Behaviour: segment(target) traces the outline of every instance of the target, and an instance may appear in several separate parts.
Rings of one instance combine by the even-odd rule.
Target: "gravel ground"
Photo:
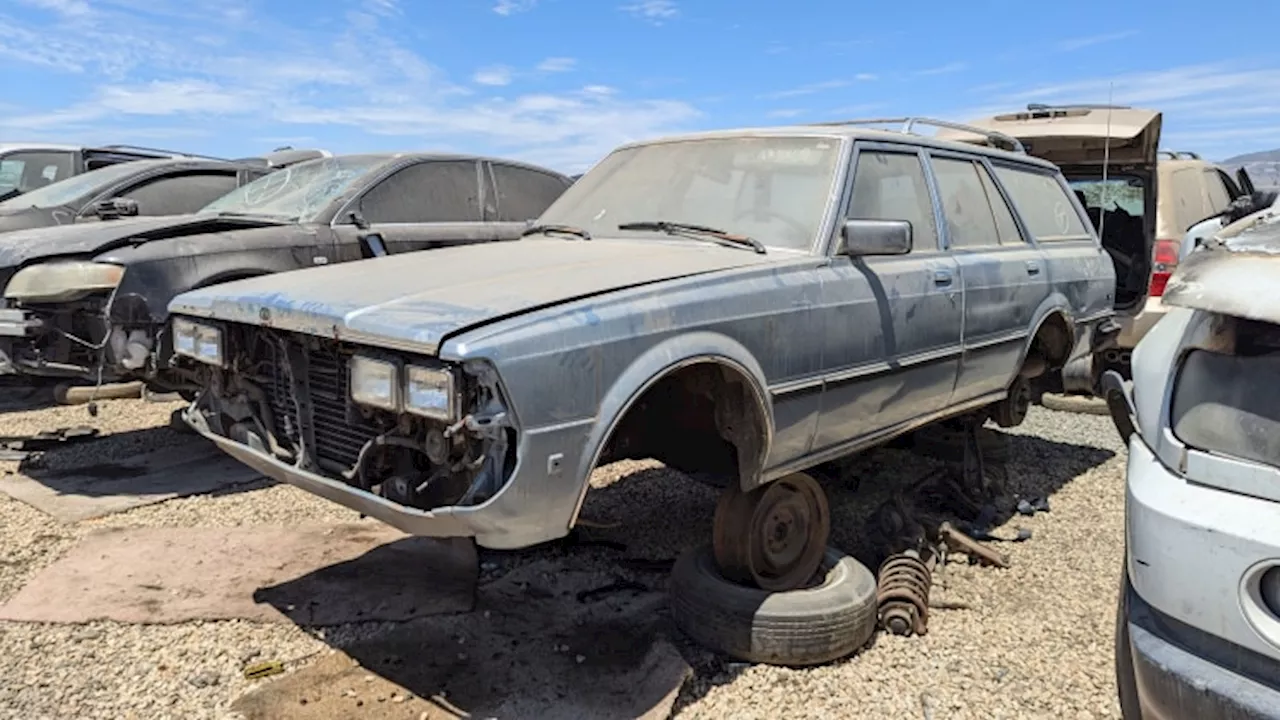
[[[820,668],[795,670],[730,663],[672,636],[696,672],[676,703],[678,718],[1092,718],[1119,717],[1113,682],[1112,630],[1123,539],[1123,450],[1108,418],[1036,409],[1015,432],[1009,488],[1026,497],[1050,495],[1051,513],[1012,519],[1002,531],[1009,536],[1016,525],[1034,532],[1029,542],[1001,545],[1014,564],[1006,571],[952,563],[938,577],[933,597],[969,604],[969,610],[935,611],[926,637],[905,639],[880,634],[870,648],[852,658]],[[298,659],[391,629],[382,623],[315,629],[232,621],[139,627],[107,622],[70,626],[0,623],[0,718],[219,718],[249,683],[239,673],[248,659]],[[484,582],[534,560],[551,558],[573,569],[608,569],[660,587],[666,576],[642,569],[619,569],[619,558],[670,559],[687,545],[707,541],[715,492],[650,463],[619,463],[598,471],[582,515],[594,525],[562,542],[516,553],[484,553]],[[31,575],[55,560],[89,530],[99,526],[220,526],[357,520],[356,514],[286,486],[265,483],[225,495],[180,499],[73,526],[60,525],[23,504],[0,497],[0,602],[14,594]],[[165,426],[173,405],[115,401],[102,403],[99,418],[91,419],[81,407],[0,414],[5,435],[78,424],[94,424],[111,437],[63,451],[49,461],[73,466],[178,440]],[[859,457],[851,471],[861,482],[830,487],[834,544],[857,555],[866,552],[865,516],[899,482],[915,479],[932,466],[905,451],[884,449]],[[0,473],[17,471],[17,463],[0,463]]]

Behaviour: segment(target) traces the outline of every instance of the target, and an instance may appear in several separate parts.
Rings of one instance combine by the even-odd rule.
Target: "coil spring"
[[[928,598],[931,585],[931,570],[913,550],[889,556],[881,566],[878,575],[877,598],[881,626],[891,633],[905,636],[913,634],[922,635],[927,634]]]

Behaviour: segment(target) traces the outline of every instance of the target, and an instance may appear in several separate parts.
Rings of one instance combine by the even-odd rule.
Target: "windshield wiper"
[[[765,246],[758,240],[749,236],[733,234],[723,230],[711,227],[693,224],[663,221],[639,221],[620,224],[616,227],[620,230],[635,230],[640,231],[651,230],[663,232],[670,235],[685,233],[708,236],[717,240],[722,240],[740,247],[749,247],[759,254],[767,253]]]
[[[521,238],[533,234],[565,234],[575,236],[585,240],[591,240],[592,236],[587,230],[570,225],[552,224],[537,224],[527,227],[521,234]]]

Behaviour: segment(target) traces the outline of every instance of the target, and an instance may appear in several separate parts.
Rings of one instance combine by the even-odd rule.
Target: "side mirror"
[[[853,257],[908,254],[912,248],[912,230],[909,221],[893,220],[849,220],[844,223],[842,230],[842,253]]]
[[[96,202],[89,212],[103,220],[138,215],[139,211],[138,203],[134,200],[129,198],[116,198]]]

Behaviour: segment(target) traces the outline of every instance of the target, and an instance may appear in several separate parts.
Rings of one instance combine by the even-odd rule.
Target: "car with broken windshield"
[[[965,416],[1013,427],[1024,419],[1030,379],[1091,351],[1110,331],[1115,271],[1058,168],[1026,154],[1012,138],[988,132],[989,147],[942,141],[914,132],[924,121],[909,120],[896,130],[874,130],[857,123],[716,132],[634,143],[613,151],[564,192],[517,243],[475,245],[239,281],[183,294],[169,304],[176,350],[203,388],[184,415],[190,425],[227,452],[261,472],[418,535],[472,537],[485,548],[518,548],[565,536],[577,524],[593,468],[624,458],[653,458],[724,489],[715,519],[714,559],[696,566],[726,598],[731,592],[799,593],[817,569],[849,566],[826,549],[830,520],[823,488],[804,471],[946,418]],[[810,663],[866,641],[867,597],[861,584],[856,632],[806,646]],[[852,580],[832,579],[842,599]]]
[[[169,364],[173,338],[165,332],[169,300],[184,291],[235,279],[451,245],[517,239],[528,221],[542,212],[570,183],[567,177],[543,168],[511,161],[470,156],[421,153],[386,153],[323,157],[303,161],[272,172],[269,167],[255,166],[262,176],[205,204],[192,214],[125,218],[0,234],[0,285],[4,292],[0,314],[0,372],[28,384],[98,384],[142,380],[160,392],[189,390],[188,378]],[[363,286],[368,280],[353,276],[351,283]]]
[[[1275,718],[1280,711],[1280,524],[1276,523],[1280,489],[1280,311],[1268,289],[1276,284],[1280,243],[1280,214],[1264,210],[1203,239],[1199,248],[1187,253],[1162,294],[1166,313],[1133,350],[1131,384],[1113,369],[1102,377],[1113,419],[1129,450],[1126,475],[1125,552],[1115,624],[1116,679],[1124,717],[1195,718]]]

